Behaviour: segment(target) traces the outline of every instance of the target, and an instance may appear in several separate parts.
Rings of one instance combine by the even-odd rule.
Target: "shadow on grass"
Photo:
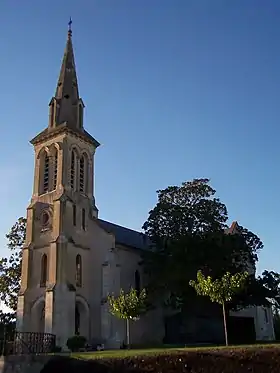
[[[48,363],[45,365],[41,371],[41,373],[53,373],[57,372],[64,373],[75,373],[79,372],[84,373],[107,373],[112,372],[118,373],[118,370],[112,370],[112,368],[103,363],[99,360],[83,360],[75,359],[67,357],[58,356],[50,359]]]

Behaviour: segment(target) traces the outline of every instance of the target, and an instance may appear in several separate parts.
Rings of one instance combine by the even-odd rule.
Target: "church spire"
[[[78,89],[76,70],[74,58],[74,54],[72,40],[72,22],[71,17],[68,26],[68,34],[66,46],[64,53],[58,81],[56,91],[55,98],[60,99],[64,98],[65,96],[71,99],[72,102],[77,100],[79,98]]]
[[[55,94],[50,104],[51,108],[50,114],[50,127],[56,127],[64,123],[68,127],[82,129],[82,113],[84,106],[79,96],[77,77],[74,56],[72,40],[72,22],[71,18],[68,24],[68,33],[66,45],[63,57]]]

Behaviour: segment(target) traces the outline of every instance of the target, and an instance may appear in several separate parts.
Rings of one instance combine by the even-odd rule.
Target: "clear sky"
[[[259,270],[268,269],[280,270],[279,240],[280,218],[279,182],[280,134],[280,1],[276,0],[61,0],[38,1],[31,0],[1,0],[0,5],[0,106],[1,147],[0,168],[1,178],[0,255],[6,255],[4,235],[19,216],[24,215],[30,199],[33,180],[33,150],[29,140],[48,125],[48,104],[54,92],[67,35],[67,23],[71,14],[73,21],[73,37],[80,92],[86,106],[85,127],[103,145],[97,150],[95,179],[96,201],[101,218],[139,230],[156,201],[156,190],[197,177],[209,177],[219,196],[228,208],[230,220],[236,220],[260,236],[265,246],[260,258]]]

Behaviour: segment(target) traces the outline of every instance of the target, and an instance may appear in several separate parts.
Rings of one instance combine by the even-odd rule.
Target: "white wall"
[[[256,307],[249,307],[236,312],[230,312],[230,316],[250,317],[254,318],[255,329],[256,333],[256,340],[274,340],[275,338],[273,322],[273,316],[271,307],[263,307],[260,306]]]

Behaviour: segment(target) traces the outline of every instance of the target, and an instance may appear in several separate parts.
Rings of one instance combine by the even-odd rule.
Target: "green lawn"
[[[134,356],[158,355],[167,354],[172,354],[178,352],[186,352],[202,350],[207,351],[211,351],[223,349],[235,349],[242,348],[240,349],[249,348],[267,348],[276,347],[280,349],[280,344],[260,344],[258,345],[253,345],[231,346],[228,347],[224,346],[216,346],[208,347],[210,346],[196,347],[187,347],[183,348],[177,347],[169,348],[156,348],[142,349],[120,350],[111,350],[90,352],[72,353],[70,356],[77,359],[89,360],[89,359],[112,358],[122,358]]]

